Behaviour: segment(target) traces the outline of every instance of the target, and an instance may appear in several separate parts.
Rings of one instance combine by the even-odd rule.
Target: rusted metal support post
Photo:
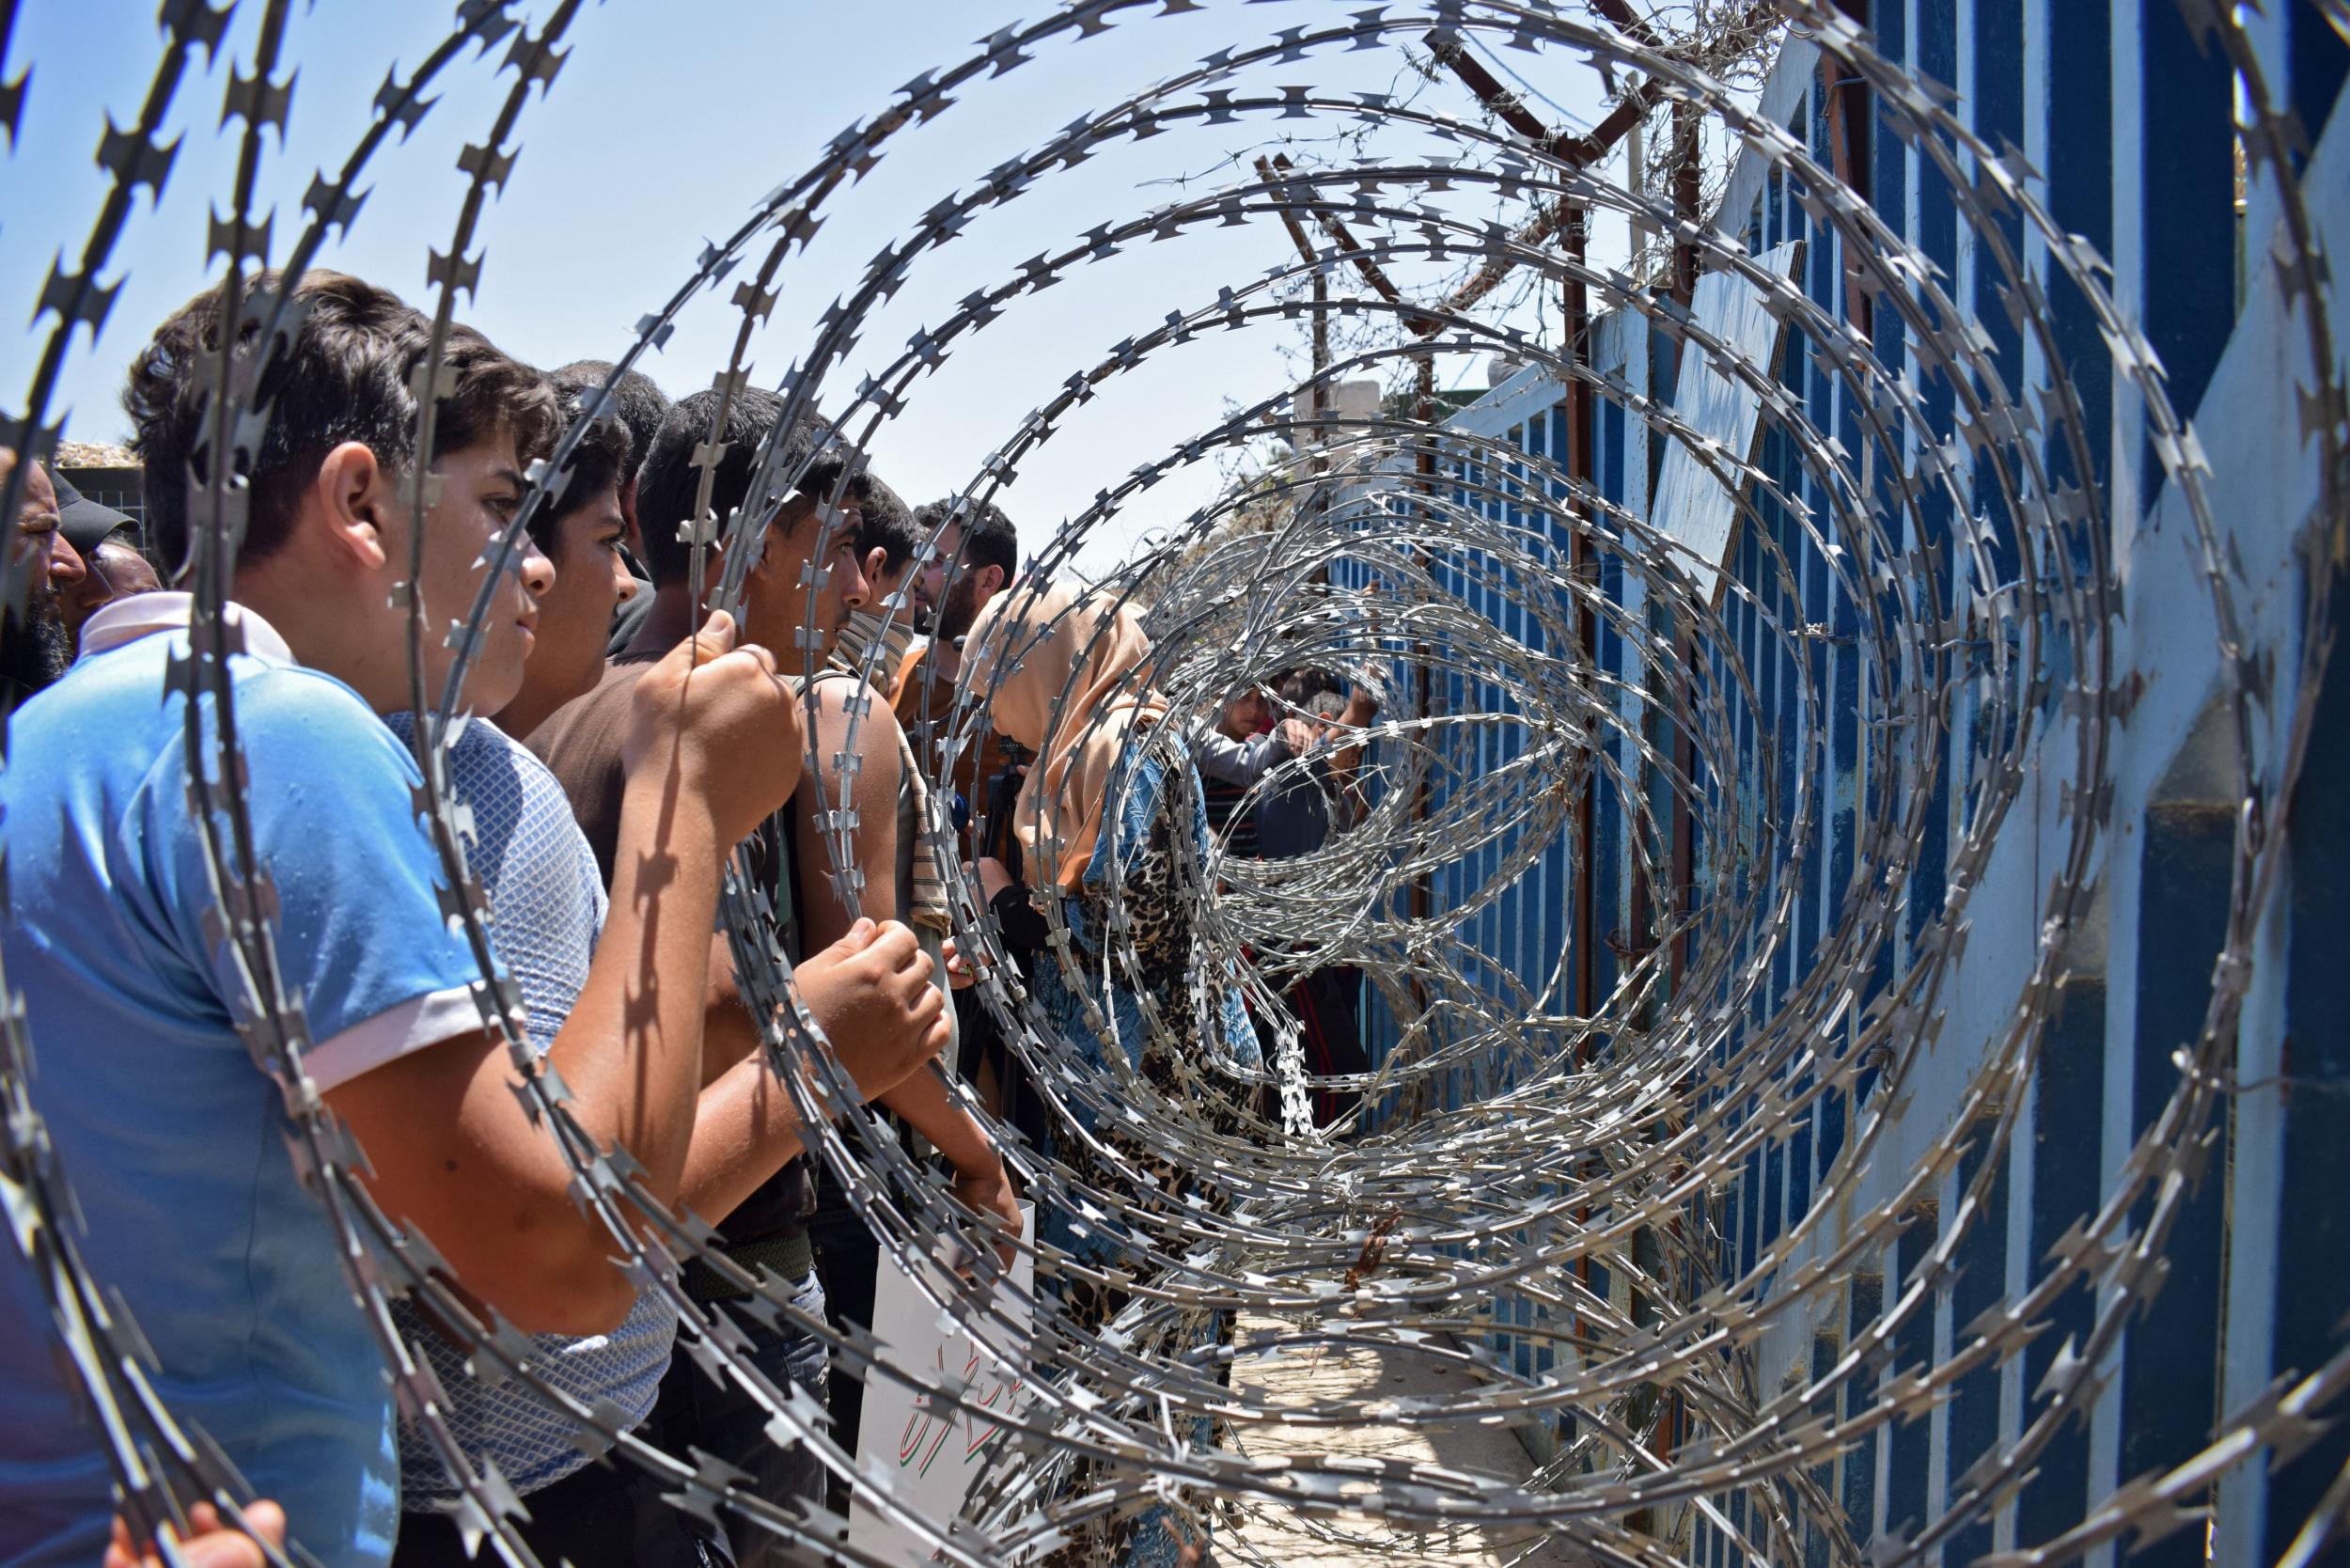
[[[1324,411],[1326,401],[1322,379],[1330,368],[1330,351],[1327,308],[1329,297],[1326,274],[1317,272],[1312,281],[1312,297],[1314,304],[1311,337],[1311,360],[1315,384],[1313,402],[1314,413],[1318,416]]]
[[[1676,101],[1673,106],[1673,191],[1675,217],[1680,223],[1693,226],[1700,221],[1701,209],[1701,118],[1698,106],[1685,101]],[[1671,294],[1685,308],[1693,298],[1698,268],[1698,246],[1684,236],[1676,240]]]
[[[1692,304],[1698,270],[1698,246],[1686,236],[1701,219],[1700,126],[1697,107],[1678,101],[1674,106],[1674,159],[1673,187],[1676,222],[1684,227],[1675,243],[1671,298],[1685,312]],[[1686,928],[1694,896],[1694,810],[1685,793],[1676,792],[1673,817],[1671,908],[1673,932],[1668,955],[1668,976],[1676,995],[1686,965],[1689,940]],[[1685,724],[1676,725],[1673,747],[1675,769],[1681,779],[1691,780],[1695,763],[1694,745]],[[1695,654],[1693,630],[1684,622],[1675,629],[1676,664],[1686,672]],[[1684,705],[1695,703],[1694,680],[1684,694]]]
[[[1695,105],[1677,100],[1673,110],[1674,140],[1673,196],[1677,227],[1671,295],[1685,313],[1692,305],[1699,266],[1699,249],[1692,237],[1702,218],[1701,118]],[[1669,982],[1677,998],[1689,952],[1688,919],[1694,902],[1694,806],[1686,793],[1676,790],[1672,842],[1671,937],[1666,964]],[[1674,1388],[1659,1419],[1652,1449],[1661,1458],[1668,1456],[1681,1443],[1689,1415],[1679,1388]],[[1684,619],[1675,628],[1676,667],[1684,672],[1684,711],[1694,711],[1697,682],[1690,672],[1696,648],[1693,628]],[[1682,780],[1692,780],[1695,764],[1694,740],[1685,722],[1675,726],[1673,751],[1676,773]],[[1686,1257],[1680,1244],[1682,1224],[1677,1215],[1669,1224],[1674,1257]],[[1676,401],[1684,395],[1676,381]]]
[[[1416,356],[1415,420],[1419,428],[1415,459],[1417,484],[1425,508],[1434,490],[1435,454],[1432,432],[1436,406],[1434,353],[1424,350]],[[1429,722],[1432,717],[1432,685],[1430,670],[1434,651],[1424,639],[1416,641],[1414,649],[1413,716],[1418,725],[1418,744],[1425,749],[1431,745]],[[1415,923],[1427,921],[1433,910],[1433,888],[1425,870],[1413,879],[1410,899],[1411,915]],[[1430,802],[1429,776],[1424,766],[1416,783],[1411,817],[1415,824],[1426,822]],[[1416,974],[1411,981],[1416,1005],[1424,1011],[1428,1000]],[[1423,571],[1430,563],[1424,551],[1418,556]]]
[[[1565,350],[1568,470],[1574,482],[1587,486],[1595,480],[1593,394],[1589,381],[1590,333],[1589,290],[1579,271],[1588,261],[1589,211],[1579,203],[1570,208],[1563,229],[1569,264],[1563,301]],[[1583,757],[1584,777],[1573,808],[1576,868],[1570,916],[1575,1011],[1587,1017],[1597,1011],[1596,980],[1598,936],[1595,891],[1597,771],[1589,754]],[[1596,679],[1597,617],[1588,598],[1579,602],[1574,615],[1577,678],[1590,700],[1598,701],[1601,688]],[[1570,567],[1579,593],[1587,594],[1596,589],[1598,562],[1590,534],[1588,506],[1570,500],[1570,513],[1583,515],[1570,538]]]
[[[1325,451],[1327,433],[1318,424],[1330,405],[1324,381],[1330,366],[1330,348],[1327,311],[1329,297],[1326,274],[1317,271],[1312,280],[1311,368],[1312,381],[1311,414],[1317,423],[1313,437],[1315,449],[1310,471],[1318,482],[1326,475],[1328,463]],[[1328,511],[1328,498],[1319,482],[1312,491],[1317,513]]]
[[[1317,422],[1309,436],[1316,448],[1310,462],[1310,472],[1318,481],[1327,471],[1327,460],[1323,448],[1327,435],[1318,423],[1330,405],[1324,379],[1329,368],[1328,278],[1321,264],[1322,259],[1293,213],[1285,206],[1279,215],[1302,259],[1317,267],[1311,281],[1312,310],[1310,327],[1312,389],[1308,414]],[[1293,167],[1285,155],[1276,163],[1260,156],[1255,163],[1261,177],[1269,183]],[[1309,493],[1317,514],[1328,510],[1328,495],[1318,483]],[[1328,583],[1327,563],[1318,570],[1318,580]]]
[[[1820,62],[1820,88],[1826,114],[1832,171],[1837,180],[1866,203],[1871,197],[1871,118],[1866,85],[1825,51]],[[1872,303],[1857,277],[1847,272],[1844,277],[1845,320],[1862,337],[1873,339]],[[1856,21],[1866,24],[1866,0],[1839,0],[1840,8]],[[1825,229],[1823,240],[1835,231]]]

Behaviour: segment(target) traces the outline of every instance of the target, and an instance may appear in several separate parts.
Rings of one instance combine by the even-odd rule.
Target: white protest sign
[[[1002,1436],[994,1420],[924,1397],[894,1381],[875,1376],[865,1387],[857,1455],[858,1466],[866,1474],[890,1477],[895,1496],[941,1526],[961,1515],[966,1497]],[[988,1409],[1009,1410],[1026,1399],[1021,1370],[1005,1367],[993,1358],[967,1331],[942,1332],[941,1315],[885,1248],[880,1256],[872,1332],[884,1346],[886,1360],[931,1383],[957,1377],[970,1384],[970,1402]],[[925,1562],[932,1556],[912,1531],[872,1511],[860,1497],[851,1505],[851,1544],[908,1565]],[[998,1309],[1026,1336],[1034,1264],[1032,1252],[1023,1249],[1014,1259],[1010,1285],[997,1287]],[[1034,1207],[1022,1204],[1025,1239],[1033,1242]]]

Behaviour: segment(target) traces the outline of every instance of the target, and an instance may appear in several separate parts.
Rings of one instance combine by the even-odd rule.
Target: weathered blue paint
[[[1948,1288],[1953,1330],[1962,1335],[1978,1315],[1998,1304],[2005,1294],[2006,1251],[2007,1167],[2000,1162],[1978,1222],[1970,1226],[1957,1252],[1958,1277]],[[1955,1400],[1946,1410],[1945,1473],[1955,1490],[1955,1479],[1998,1443],[1999,1372],[1996,1366],[1979,1370],[1959,1380]],[[1946,1563],[1966,1563],[1991,1550],[1993,1543],[1991,1521],[1987,1516],[1954,1535],[1945,1551]],[[1962,1191],[1975,1179],[1986,1156],[1980,1139],[1963,1156],[1956,1172],[1956,1190]]]
[[[2107,1031],[2105,985],[2101,975],[2082,978],[2061,987],[2059,1010],[2042,1043],[2032,1086],[2032,1183],[2029,1246],[2032,1258],[2044,1258],[2079,1216],[2093,1207],[2100,1187],[2096,1146],[2102,1088],[2102,1053]],[[2049,1539],[2081,1520],[2088,1502],[2088,1470],[2084,1426],[2076,1422],[2063,1439],[2049,1447],[2017,1500],[2017,1538],[2030,1543]],[[2026,1389],[2036,1388],[2069,1338],[2076,1346],[2089,1331],[2092,1307],[2086,1288],[2076,1283],[2050,1312],[2050,1329],[2026,1350],[2024,1366]]]
[[[1927,1521],[1931,1440],[1929,1417],[1921,1414],[1892,1426],[1887,1482],[1887,1517],[1888,1530],[1905,1538]],[[1902,1231],[1894,1247],[1895,1278],[1905,1291],[1934,1241],[1934,1215],[1925,1211]],[[1893,1336],[1897,1368],[1915,1371],[1930,1361],[1933,1350],[1933,1317],[1929,1312],[1913,1311]]]
[[[2233,843],[2233,811],[2225,804],[2195,801],[2160,805],[2148,813],[2138,924],[2139,947],[2134,1125],[2142,1131],[2158,1114],[2177,1082],[2170,1058],[2200,1032],[2224,931]],[[2217,1410],[2222,1188],[2227,1149],[2223,1122],[2210,1170],[2178,1213],[2165,1248],[2170,1266],[2167,1288],[2131,1326],[2123,1379],[2123,1470],[2126,1476],[2178,1464],[2208,1442]],[[2154,1565],[2201,1563],[2202,1541],[2187,1530],[2145,1549],[2138,1560]]]
[[[2223,55],[2199,47],[2176,5],[2145,6],[2140,35],[2146,102],[2140,106],[2145,176],[2141,199],[2149,248],[2141,312],[2145,330],[2167,372],[2170,399],[2182,416],[2192,416],[2230,337],[2235,315],[2233,188],[2232,78]],[[2149,445],[2144,449],[2143,471],[2150,493],[2161,474]]]
[[[1882,1431],[1862,1445],[1845,1453],[1841,1458],[1842,1479],[1840,1495],[1848,1527],[1856,1544],[1864,1544],[1872,1538],[1875,1505],[1878,1447],[1886,1438]],[[1847,1288],[1846,1334],[1848,1341],[1859,1339],[1883,1311],[1883,1276],[1873,1271],[1854,1274]],[[1853,1377],[1844,1382],[1842,1416],[1849,1420],[1859,1417],[1872,1392],[1866,1378]]]
[[[2350,655],[2336,644],[2320,697],[2306,767],[2294,802],[2290,910],[2294,934],[2287,968],[2288,1033],[2284,1042],[2284,1130],[2280,1140],[2285,1210],[2280,1223],[2292,1241],[2280,1248],[2270,1333],[2274,1368],[2307,1373],[2324,1364],[2340,1344],[2340,1325],[2350,1309],[2350,1209],[2341,1200],[2350,1189],[2350,1138],[2343,1136],[2350,1071],[2350,965],[2343,963],[2345,933],[2350,933],[2350,885],[2342,872],[2350,862],[2350,817],[2339,806],[2342,780],[2350,775]],[[2265,1557],[2274,1561],[2350,1458],[2350,1430],[2338,1425],[2269,1480]]]
[[[2312,143],[2324,132],[2350,68],[2350,49],[2312,4],[2303,4],[2290,8],[2290,62],[2292,101]]]

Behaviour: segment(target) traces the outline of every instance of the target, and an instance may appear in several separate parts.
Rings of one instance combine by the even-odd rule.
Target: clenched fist
[[[634,693],[631,734],[623,754],[632,777],[649,767],[676,781],[685,794],[707,806],[722,843],[738,842],[791,796],[801,778],[805,743],[797,692],[778,675],[772,653],[756,646],[739,647],[735,619],[724,612],[713,612],[697,636],[680,644],[641,677]]]
[[[950,1036],[944,998],[932,983],[933,964],[908,927],[895,920],[879,923],[860,918],[840,940],[799,964],[793,974],[806,1003],[830,1040],[838,1059],[869,1102],[885,1093],[945,1048]]]

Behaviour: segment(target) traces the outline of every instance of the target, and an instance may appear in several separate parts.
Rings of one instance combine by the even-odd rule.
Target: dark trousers
[[[519,1530],[543,1564],[569,1560],[574,1568],[779,1568],[795,1560],[785,1555],[782,1537],[728,1513],[721,1529],[664,1499],[668,1484],[622,1459],[592,1465],[522,1499],[532,1516]],[[766,1437],[766,1411],[729,1379],[722,1388],[700,1370],[681,1345],[639,1435],[674,1457],[691,1463],[690,1449],[700,1449],[752,1476],[751,1491],[772,1502],[814,1504],[823,1500],[823,1466],[801,1445],[780,1448]],[[811,1336],[775,1332],[737,1311],[755,1365],[779,1388],[787,1379],[822,1403],[828,1394],[829,1354],[823,1342]],[[476,1568],[449,1514],[404,1513],[392,1568]],[[812,1277],[794,1298],[801,1309],[821,1317],[824,1312],[823,1287]]]
[[[1317,1077],[1360,1074],[1368,1070],[1368,1057],[1361,1034],[1358,1011],[1362,978],[1360,969],[1351,965],[1334,965],[1312,972],[1292,984],[1285,999],[1300,1024],[1307,1070]],[[1357,1092],[1321,1087],[1314,1091],[1316,1124],[1327,1127],[1352,1105]]]
[[[829,1168],[820,1166],[817,1174],[817,1211],[807,1223],[825,1297],[827,1319],[838,1328],[870,1329],[876,1300],[880,1244],[869,1226],[852,1208]],[[864,1381],[848,1369],[837,1367],[829,1372],[829,1406],[836,1442],[852,1456],[857,1452]],[[838,1477],[828,1477],[828,1502],[836,1512],[846,1513],[850,1500],[848,1485]]]
[[[824,1502],[824,1468],[803,1445],[778,1446],[766,1435],[769,1414],[729,1378],[721,1386],[702,1372],[681,1347],[666,1375],[654,1413],[665,1450],[682,1457],[697,1447],[749,1474],[755,1494],[772,1502],[814,1506]],[[751,1359],[779,1389],[787,1380],[822,1404],[828,1399],[829,1352],[822,1341],[807,1335],[770,1331],[744,1312],[734,1315],[751,1342]],[[742,1568],[786,1568],[806,1560],[788,1554],[784,1538],[735,1514],[723,1514],[734,1561]],[[812,1275],[794,1295],[794,1306],[817,1319],[826,1316],[822,1279]]]
[[[517,1529],[542,1564],[568,1560],[577,1568],[642,1563],[649,1568],[725,1568],[731,1561],[722,1532],[661,1499],[664,1483],[623,1460],[607,1466],[594,1464],[523,1498],[532,1517]],[[479,1559],[468,1557],[453,1515],[406,1513],[402,1517],[392,1568],[474,1568],[496,1559],[486,1544]]]

